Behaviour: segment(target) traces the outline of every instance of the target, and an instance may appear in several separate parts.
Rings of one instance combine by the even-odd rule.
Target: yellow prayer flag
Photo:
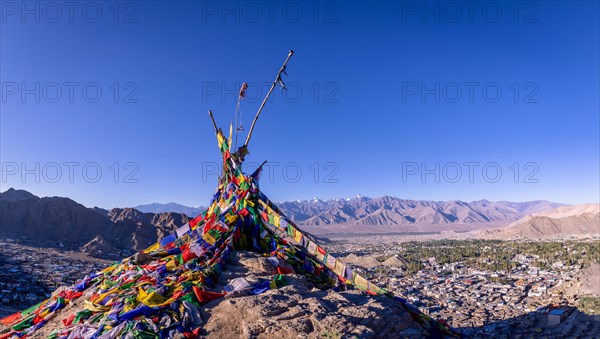
[[[218,144],[219,148],[221,148],[221,144],[222,145],[224,141],[224,137],[220,131],[217,135]]]
[[[127,312],[133,310],[137,304],[138,303],[133,303],[131,304],[125,304],[124,309],[123,307],[123,312]]]
[[[325,254],[323,254],[319,251],[317,251],[316,256],[319,261],[323,262],[325,258]]]
[[[162,296],[154,291],[150,293],[148,293],[142,289],[139,289],[139,291],[137,297],[138,301],[142,302],[144,305],[152,307],[158,306],[162,306],[168,303],[169,303],[169,299],[167,299]]]
[[[84,300],[84,308],[85,308],[93,312],[105,312],[110,310],[111,308],[111,306],[105,306],[97,305],[93,303],[88,300]]]
[[[157,242],[152,245],[144,250],[143,252],[145,253],[149,253],[155,251],[160,248],[160,244]]]
[[[224,218],[226,218],[227,224],[231,224],[235,222],[239,217],[240,216],[236,214],[234,215],[228,215]]]
[[[216,238],[215,240],[209,233],[205,233],[202,237],[205,241],[212,245],[216,242]]]
[[[114,271],[117,266],[116,265],[112,265],[107,267],[102,271],[103,275],[104,273],[108,273]]]
[[[296,229],[294,229],[295,234],[294,235],[294,240],[298,243],[300,243],[303,236],[303,234]]]
[[[345,271],[345,264],[340,261],[341,260],[336,260],[334,270],[333,268],[334,273],[338,275],[339,276],[343,276]]]
[[[176,270],[178,266],[176,260],[170,260],[165,266],[168,271],[172,271]]]
[[[355,287],[361,290],[367,290],[368,288],[368,281],[363,277],[357,274],[356,275],[353,282]]]
[[[178,238],[184,243],[188,243],[190,241],[189,234],[188,232],[186,235],[185,233],[182,237]]]

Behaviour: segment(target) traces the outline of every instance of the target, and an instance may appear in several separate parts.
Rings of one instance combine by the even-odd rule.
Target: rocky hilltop
[[[202,331],[197,336],[209,336],[215,338],[331,338],[357,337],[362,338],[406,338],[427,337],[433,333],[414,319],[414,313],[401,304],[383,296],[374,297],[355,290],[339,291],[318,289],[302,275],[288,273],[283,279],[283,286],[253,295],[249,288],[238,290],[219,299],[210,301],[194,309],[195,320],[202,325]],[[227,269],[220,274],[219,281],[212,290],[218,293],[228,289],[227,283],[235,279],[246,281],[250,286],[269,279],[278,274],[277,266],[270,259],[253,252],[240,251],[233,255]],[[83,299],[76,299],[66,306],[62,313],[52,320],[50,325],[29,338],[44,338],[54,332],[62,330],[74,310],[85,309]],[[89,326],[88,332],[96,331],[99,326]],[[64,288],[55,292],[56,296],[65,290]]]

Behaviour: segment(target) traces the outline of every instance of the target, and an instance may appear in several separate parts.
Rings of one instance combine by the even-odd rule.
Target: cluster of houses
[[[560,307],[560,305],[576,305],[575,297],[580,266],[567,266],[560,262],[555,262],[549,270],[543,270],[533,264],[540,258],[533,255],[518,254],[513,258],[517,267],[509,271],[492,271],[472,268],[461,262],[438,264],[435,257],[421,259],[422,269],[413,274],[409,274],[402,268],[362,267],[357,269],[375,283],[403,297],[426,313],[437,319],[441,319],[454,327],[473,328],[474,333],[501,333],[505,331],[521,330],[524,334],[539,331],[548,326],[559,323],[574,309],[568,306]],[[400,245],[379,246],[367,245],[350,245],[337,253],[343,255],[347,252],[359,253],[373,257],[381,257],[401,251]]]
[[[107,262],[79,255],[66,254],[58,249],[29,247],[10,240],[0,240],[0,303],[13,306],[26,307],[35,304],[48,298],[53,290],[62,285],[71,285],[83,277],[86,273],[99,270],[106,266]]]

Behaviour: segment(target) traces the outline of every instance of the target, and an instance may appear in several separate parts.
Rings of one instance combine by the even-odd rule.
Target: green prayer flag
[[[79,311],[76,316],[74,320],[73,319],[73,324],[76,324],[80,322],[81,320],[86,318],[90,316],[93,312],[89,310],[85,309],[86,310]]]
[[[20,312],[22,317],[25,317],[37,309],[41,304],[41,302],[37,304],[28,308],[27,309]]]
[[[12,329],[17,331],[22,330],[31,326],[32,324],[32,322],[35,316],[35,314],[34,314],[25,319],[11,327]]]

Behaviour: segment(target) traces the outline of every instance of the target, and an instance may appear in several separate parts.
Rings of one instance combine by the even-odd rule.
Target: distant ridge
[[[280,204],[281,208],[297,222],[303,225],[327,225],[338,224],[375,225],[381,226],[390,225],[406,225],[421,224],[425,225],[450,224],[465,224],[499,222],[509,222],[517,220],[528,213],[547,210],[563,205],[562,204],[545,201],[517,202],[493,202],[485,200],[466,202],[457,200],[447,201],[432,201],[405,199],[387,196],[375,198],[361,197],[346,199],[336,199],[325,201],[301,201],[287,202]]]
[[[600,204],[583,204],[585,205],[567,206],[563,206],[547,211],[530,214],[504,228],[481,231],[480,236],[486,238],[511,239],[530,239],[534,240],[555,238],[567,236],[572,237],[586,237],[593,236],[600,237]]]
[[[552,209],[564,205],[543,200],[524,202],[511,202],[505,201],[493,202],[486,200],[467,202],[457,200],[447,201],[431,201],[404,199],[387,196],[375,198],[364,197],[359,195],[353,198],[343,198],[324,200],[316,198],[309,200],[298,200],[280,203],[280,208],[295,222],[307,226],[329,225],[349,223],[364,225],[399,225],[422,224],[430,225],[443,224],[462,224],[500,222],[508,223],[519,219],[528,214]],[[183,213],[189,216],[194,216],[202,212],[203,208],[195,208],[173,203],[163,204],[155,203],[134,207],[138,210],[151,213],[169,212]]]
[[[194,217],[198,215],[203,212],[205,208],[201,206],[195,207],[191,207],[183,205],[174,202],[170,202],[165,204],[161,203],[155,203],[140,205],[133,207],[135,209],[142,212],[149,213],[159,213],[170,212],[186,214],[187,216]]]

